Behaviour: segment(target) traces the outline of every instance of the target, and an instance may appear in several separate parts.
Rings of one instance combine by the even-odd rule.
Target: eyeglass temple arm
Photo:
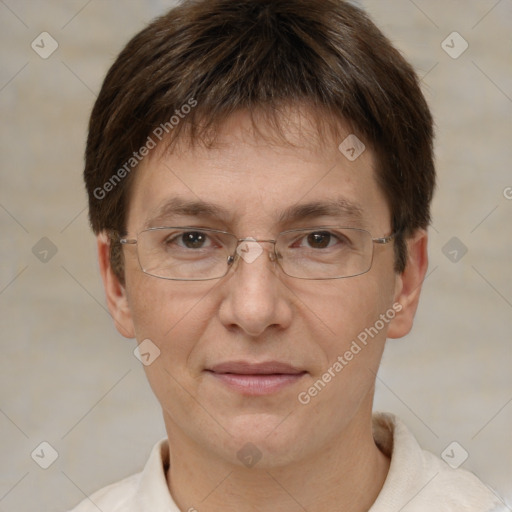
[[[375,238],[371,238],[374,243],[381,244],[386,244],[392,241],[397,235],[397,233],[392,233],[392,234],[386,237]]]

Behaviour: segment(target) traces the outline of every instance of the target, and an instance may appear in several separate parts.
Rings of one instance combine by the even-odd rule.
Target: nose
[[[246,239],[241,241],[237,249],[236,266],[225,283],[223,299],[219,310],[220,320],[226,327],[231,329],[235,327],[252,337],[257,337],[263,334],[269,328],[278,329],[285,328],[291,323],[292,309],[288,290],[282,281],[275,259],[273,245],[265,243],[270,241],[257,241],[253,239]]]

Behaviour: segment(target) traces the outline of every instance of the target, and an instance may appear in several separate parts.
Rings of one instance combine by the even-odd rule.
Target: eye
[[[321,232],[315,232],[308,234],[306,238],[307,244],[311,247],[315,249],[322,249],[331,246],[331,242],[336,242],[331,232],[323,231]]]
[[[318,251],[330,249],[337,250],[354,249],[354,239],[349,237],[346,232],[338,231],[321,230],[306,232],[303,236],[295,238],[290,245],[291,248],[314,251]]]
[[[209,246],[208,241],[210,244],[208,236],[204,232],[196,231],[187,231],[169,238],[166,241],[167,244],[175,244],[181,247],[189,249],[199,249],[204,248]]]

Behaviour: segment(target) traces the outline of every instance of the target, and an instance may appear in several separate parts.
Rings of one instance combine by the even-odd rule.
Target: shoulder
[[[498,512],[501,503],[497,495],[474,474],[461,468],[453,469],[445,462],[429,452],[422,450],[425,462],[425,467],[429,469],[430,474],[434,473],[429,484],[425,487],[423,501],[433,503],[440,504],[438,511],[477,512]]]
[[[380,494],[370,512],[382,512],[395,509],[404,512],[429,512],[434,509],[438,512],[498,512],[505,509],[498,496],[472,473],[463,469],[454,469],[433,454],[421,448],[413,435],[402,421],[393,415],[386,413],[375,413],[373,417],[373,428],[375,442],[383,452],[391,458],[389,472]]]
[[[164,509],[170,512],[177,510],[168,490],[166,479],[166,469],[169,459],[168,441],[164,439],[155,444],[143,470],[120,481],[107,486],[87,497],[73,509],[70,512],[109,512],[137,512],[141,510],[157,510]]]
[[[86,498],[70,512],[97,512],[99,508],[103,512],[129,512],[128,504],[133,502],[139,483],[141,473],[137,473],[120,481],[107,486],[94,493],[90,496]]]

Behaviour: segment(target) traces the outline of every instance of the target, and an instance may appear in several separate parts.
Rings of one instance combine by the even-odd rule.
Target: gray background
[[[107,312],[96,263],[94,239],[87,225],[86,198],[81,177],[87,119],[105,73],[125,41],[172,2],[116,0],[0,0],[0,170],[0,327],[1,337],[0,390],[0,512],[64,511],[95,490],[142,468],[152,444],[165,434],[158,405],[133,354],[135,344],[118,335]],[[381,28],[416,67],[436,118],[439,185],[433,208],[434,220],[430,235],[430,267],[414,331],[403,340],[389,340],[377,383],[376,409],[394,412],[404,419],[424,447],[439,455],[454,440],[470,454],[462,467],[469,468],[512,503],[512,349],[512,274],[511,269],[512,163],[512,0],[472,0],[370,0],[362,2]],[[49,32],[60,46],[48,59],[41,58],[30,46],[43,30]],[[45,471],[30,456],[43,440],[50,443],[58,453],[58,459]],[[456,30],[470,46],[458,59],[446,54],[441,43]],[[462,40],[448,38],[451,53],[460,51]],[[54,256],[47,241],[38,242],[46,236],[58,250]],[[468,252],[456,263],[460,256],[463,243]]]

